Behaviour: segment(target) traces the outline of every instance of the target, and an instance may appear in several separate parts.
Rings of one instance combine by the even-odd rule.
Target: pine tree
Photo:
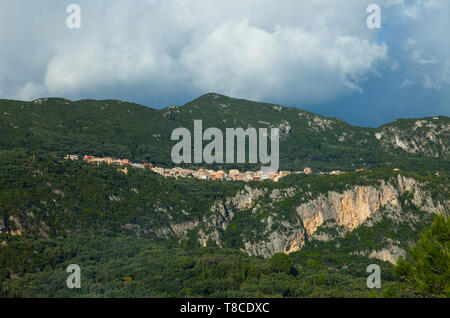
[[[437,215],[434,220],[431,226],[423,232],[416,246],[410,248],[406,259],[400,258],[397,264],[394,268],[394,273],[398,276],[403,279],[424,295],[428,297],[450,297],[450,273],[449,269],[450,261],[448,245],[450,236],[450,217],[445,215]]]

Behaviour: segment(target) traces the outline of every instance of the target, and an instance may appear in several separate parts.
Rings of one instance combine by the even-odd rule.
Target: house
[[[225,178],[225,172],[222,170],[220,170],[216,172],[215,175],[216,179],[220,180]]]
[[[281,178],[287,176],[291,174],[291,172],[289,171],[281,171],[280,170],[279,175]]]
[[[308,167],[305,167],[303,171],[305,174],[311,174],[312,172],[312,168]]]
[[[85,155],[83,158],[83,160],[90,163],[90,162],[94,162],[92,161],[96,158],[93,156],[91,156]]]
[[[233,180],[238,181],[243,181],[243,178],[241,174],[236,174],[238,175],[233,175]]]
[[[129,165],[130,163],[128,159],[117,159],[115,160],[111,160],[111,163],[118,164],[122,166],[125,165]],[[108,159],[110,159],[109,157]]]
[[[98,164],[105,163],[109,165],[111,164],[113,160],[109,157],[104,157],[106,158],[95,158],[94,157],[93,162]]]
[[[79,156],[77,155],[71,155],[67,154],[64,158],[66,160],[73,160],[71,161],[79,160]]]

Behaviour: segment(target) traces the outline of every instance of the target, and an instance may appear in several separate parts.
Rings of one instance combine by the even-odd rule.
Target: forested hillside
[[[193,120],[203,120],[203,128],[216,127],[223,131],[227,128],[247,127],[262,128],[277,127],[281,130],[280,157],[280,170],[301,170],[306,166],[325,171],[338,170],[350,171],[360,168],[399,168],[405,170],[419,170],[423,168],[442,170],[450,169],[449,161],[450,149],[450,118],[443,116],[432,118],[399,120],[378,129],[354,127],[339,119],[325,117],[297,109],[236,99],[216,94],[207,94],[181,107],[172,106],[159,110],[115,100],[96,101],[92,100],[71,101],[57,98],[41,99],[31,102],[0,100],[0,131],[2,136],[0,143],[2,150],[23,147],[30,150],[52,152],[63,156],[67,153],[122,157],[142,162],[154,162],[164,166],[174,166],[170,155],[173,143],[170,139],[172,131],[179,127],[185,127],[193,131]],[[260,166],[231,164],[215,166],[219,168],[230,168],[234,167],[256,170]]]
[[[437,214],[448,214],[450,205],[449,176],[449,118],[441,116],[434,118],[400,120],[376,129],[354,127],[338,119],[327,118],[292,108],[233,99],[215,94],[208,94],[181,107],[171,107],[160,110],[118,101],[70,101],[62,99],[42,99],[32,102],[0,101],[0,296],[5,297],[156,297],[260,297],[264,296],[283,297],[420,297],[424,295],[393,275],[393,264],[413,246]],[[313,167],[313,175],[295,174],[273,182],[214,181],[166,178],[147,170],[130,167],[126,176],[114,165],[93,165],[80,160],[63,160],[66,154],[110,156],[169,166],[173,165],[170,158],[172,128],[191,127],[194,119],[202,119],[204,127],[278,127],[281,131],[281,169],[300,170],[307,166]],[[367,264],[378,263],[382,269],[382,290],[371,290],[366,287]],[[65,286],[68,264],[78,264],[82,269],[82,289],[72,291]],[[215,169],[238,167],[259,170],[259,166],[215,165]],[[340,176],[317,173],[335,169],[348,171]]]

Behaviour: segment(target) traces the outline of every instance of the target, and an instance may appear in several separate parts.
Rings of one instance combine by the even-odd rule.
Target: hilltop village
[[[131,162],[127,159],[114,159],[110,157],[98,157],[87,155],[85,155],[82,160],[91,164],[100,164],[117,165],[121,167],[117,170],[127,175],[128,173],[128,167],[131,167],[150,170],[165,177],[180,178],[194,178],[202,180],[240,181],[248,182],[253,181],[271,180],[277,182],[282,178],[292,174],[311,174],[313,170],[309,167],[305,167],[302,171],[297,171],[293,172],[289,171],[281,171],[270,173],[264,173],[261,171],[251,171],[241,172],[236,169],[229,170],[228,173],[223,170],[208,170],[201,168],[197,170],[186,169],[181,167],[167,168],[163,168],[154,166],[150,163],[135,163]],[[65,155],[64,160],[80,160],[79,155]],[[336,175],[345,173],[341,171],[333,171],[328,174]],[[361,171],[365,169],[359,169],[355,171]]]
[[[87,155],[85,155],[82,160],[91,164],[105,164],[112,165],[112,164],[120,166],[119,171],[128,174],[128,167],[131,167],[150,170],[165,177],[180,178],[194,178],[204,180],[240,181],[244,181],[246,182],[253,181],[272,180],[277,183],[281,177],[282,178],[293,173],[297,173],[312,174],[312,168],[307,167],[302,171],[293,172],[287,171],[282,171],[271,173],[264,173],[261,171],[251,171],[241,172],[236,169],[232,169],[227,172],[220,170],[209,170],[201,168],[197,170],[188,169],[179,167],[169,168],[163,168],[154,166],[150,163],[134,163],[126,159],[114,159],[110,157],[98,157]],[[78,155],[66,155],[64,159],[73,161],[81,159]]]

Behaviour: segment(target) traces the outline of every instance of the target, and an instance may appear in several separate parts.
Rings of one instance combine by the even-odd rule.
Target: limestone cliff
[[[262,189],[254,189],[247,186],[244,191],[224,202],[217,202],[212,209],[212,216],[203,220],[210,227],[200,231],[200,243],[205,246],[208,239],[212,239],[221,247],[221,235],[227,228],[232,221],[235,214],[239,211],[260,217],[260,221],[253,227],[247,229],[245,235],[241,235],[243,245],[242,250],[249,254],[267,257],[277,252],[291,253],[300,249],[309,240],[318,240],[327,241],[335,238],[318,231],[321,226],[334,227],[341,236],[363,225],[371,226],[377,223],[381,217],[380,211],[387,210],[390,218],[405,221],[415,218],[403,211],[402,196],[409,195],[409,200],[420,209],[429,213],[448,213],[450,204],[448,200],[443,202],[433,199],[424,185],[412,178],[398,174],[396,178],[388,181],[382,180],[376,185],[355,185],[341,192],[330,191],[310,197],[308,193],[291,188],[287,190],[279,189],[272,190]],[[405,253],[398,245],[387,242],[385,249],[372,251],[369,256],[392,262]],[[290,198],[301,201],[289,215],[280,213],[280,207],[277,203],[285,201]],[[269,215],[265,219],[262,215]]]
[[[413,202],[427,212],[443,213],[446,208],[439,202],[433,202],[429,196],[421,189],[420,184],[413,179],[398,175],[397,182],[395,185],[381,181],[381,185],[377,187],[371,186],[357,186],[342,193],[333,192],[331,191],[316,198],[297,207],[297,211],[309,236],[312,236],[321,225],[326,221],[332,219],[336,220],[338,224],[350,231],[356,228],[365,222],[370,216],[379,211],[381,207],[389,206],[396,209],[401,208],[399,200],[400,196],[407,192],[413,193]]]
[[[449,158],[450,154],[449,144],[450,136],[450,124],[444,120],[444,117],[433,117],[435,118],[423,119],[414,121],[412,120],[398,120],[395,122],[381,127],[375,135],[376,139],[381,143],[382,147],[388,151],[395,149],[399,149],[409,154],[422,154],[431,157],[440,158]]]

